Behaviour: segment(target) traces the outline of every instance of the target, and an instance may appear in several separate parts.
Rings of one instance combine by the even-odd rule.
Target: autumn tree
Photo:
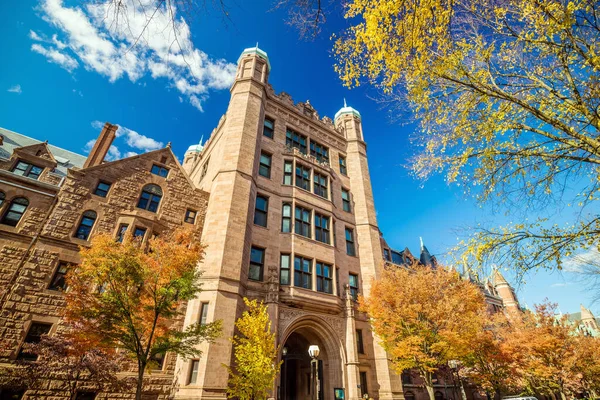
[[[382,89],[386,101],[398,106],[398,110],[410,109],[421,124],[415,142],[422,147],[411,163],[415,175],[423,179],[442,171],[448,182],[456,183],[483,202],[492,201],[505,206],[512,212],[571,206],[574,214],[571,222],[561,227],[543,219],[511,224],[504,227],[479,230],[460,247],[469,264],[499,262],[524,270],[539,267],[560,268],[563,259],[576,249],[595,245],[600,229],[600,216],[584,208],[598,200],[600,187],[600,25],[598,1],[591,0],[478,0],[350,0],[346,8],[346,17],[352,26],[336,39],[337,71],[346,85],[353,86],[368,82]]]
[[[600,393],[600,339],[587,335],[579,335],[576,342],[575,353],[574,373],[581,379],[581,385],[588,398],[596,398]]]
[[[106,347],[123,349],[135,362],[137,370],[136,400],[141,398],[145,371],[156,357],[169,352],[185,357],[199,357],[198,344],[205,340],[212,341],[220,333],[220,321],[204,325],[197,323],[189,325],[184,330],[180,326],[185,303],[198,295],[201,290],[200,274],[196,266],[202,255],[202,249],[190,230],[178,230],[173,233],[149,239],[146,247],[130,235],[120,244],[108,235],[99,235],[93,238],[90,247],[81,249],[81,264],[68,277],[69,290],[66,294],[66,320],[80,327],[73,333],[82,340],[93,340]]]
[[[492,393],[497,400],[508,394],[517,393],[518,380],[516,380],[515,365],[517,358],[513,348],[507,345],[507,337],[511,332],[510,321],[504,313],[500,312],[492,315],[485,315],[485,327],[476,334],[472,343],[472,350],[466,358],[464,373],[469,381],[486,393]]]
[[[360,299],[360,309],[370,316],[373,330],[381,340],[382,346],[386,350],[394,368],[398,373],[410,369],[415,369],[423,379],[431,400],[435,398],[433,388],[432,375],[439,367],[447,364],[451,360],[464,360],[469,355],[474,338],[479,334],[483,326],[482,317],[485,307],[484,298],[479,288],[468,280],[461,279],[458,273],[440,268],[435,269],[419,266],[415,266],[408,268],[392,268],[384,270],[380,278],[374,281],[368,296]]]
[[[248,308],[236,322],[236,327],[239,332],[231,340],[233,344],[235,361],[235,368],[227,366],[230,376],[227,390],[228,396],[242,400],[263,400],[268,397],[268,393],[273,387],[274,381],[279,371],[281,363],[276,361],[278,349],[275,344],[276,340],[275,334],[271,331],[271,322],[265,305],[261,302],[244,298],[244,302]]]

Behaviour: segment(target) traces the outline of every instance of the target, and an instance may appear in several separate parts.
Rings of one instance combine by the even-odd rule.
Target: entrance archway
[[[344,355],[338,338],[329,328],[324,321],[318,321],[308,318],[296,322],[289,327],[283,343],[281,356],[283,361],[280,372],[279,395],[280,400],[313,400],[315,395],[311,372],[311,359],[308,353],[309,346],[314,345],[319,346],[320,352],[318,359],[320,388],[319,393],[319,400],[334,400],[334,388],[344,388]],[[283,354],[285,348],[286,355]]]

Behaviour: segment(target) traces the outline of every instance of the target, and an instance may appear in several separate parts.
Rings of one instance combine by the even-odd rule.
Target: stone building
[[[7,344],[0,349],[2,359],[10,361],[22,357],[21,345],[58,330],[63,300],[64,275],[69,266],[79,263],[78,246],[87,246],[91,236],[104,231],[119,239],[127,229],[145,237],[185,224],[193,224],[206,248],[203,263],[203,292],[187,305],[184,326],[200,320],[223,322],[223,336],[213,344],[201,344],[201,359],[183,359],[167,354],[159,370],[153,371],[148,391],[153,397],[182,399],[226,399],[227,372],[224,365],[231,365],[233,325],[244,309],[243,297],[265,300],[281,350],[278,358],[284,362],[274,390],[276,398],[300,400],[314,398],[310,369],[309,345],[319,345],[319,400],[358,399],[364,395],[383,400],[402,399],[404,378],[394,373],[383,350],[371,332],[367,317],[356,309],[356,299],[381,272],[386,262],[401,264],[408,258],[415,259],[409,251],[397,252],[387,246],[378,229],[360,112],[345,105],[332,118],[320,117],[309,102],[296,103],[284,92],[276,94],[268,82],[271,66],[266,52],[252,47],[241,54],[228,108],[206,143],[189,146],[181,166],[169,147],[113,162],[104,161],[118,127],[107,123],[87,158],[3,129],[0,151],[0,335]],[[435,259],[422,244],[419,262],[435,267]],[[500,307],[499,289],[485,283],[491,302]],[[20,395],[0,388],[2,399]],[[46,396],[59,396],[49,390]]]
[[[145,240],[152,235],[184,224],[193,225],[200,236],[208,197],[207,193],[194,186],[169,147],[144,154],[112,162],[103,162],[118,127],[106,123],[88,158],[4,129],[0,129],[0,336],[0,364],[32,356],[21,351],[24,343],[37,341],[42,334],[54,334],[61,329],[60,322],[64,305],[65,273],[79,262],[79,248],[88,246],[90,237],[99,233],[108,233],[119,239],[128,229]],[[152,374],[148,387],[149,397],[166,396],[174,378],[175,357],[167,355]],[[0,398],[5,399],[21,398],[22,389],[0,388]],[[47,391],[35,394],[43,396],[62,396],[49,386]],[[82,393],[81,398],[89,398],[87,393]]]

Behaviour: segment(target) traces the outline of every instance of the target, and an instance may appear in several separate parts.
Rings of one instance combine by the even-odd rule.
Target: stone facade
[[[200,237],[209,194],[194,187],[169,147],[113,162],[102,162],[109,146],[99,147],[89,155],[92,160],[84,169],[85,157],[52,147],[42,142],[24,145],[33,139],[2,129],[2,149],[0,163],[0,292],[0,335],[3,344],[0,348],[1,367],[8,367],[11,361],[16,359],[31,327],[37,324],[47,324],[50,335],[61,330],[60,322],[64,305],[64,295],[56,286],[55,280],[61,266],[79,264],[79,248],[88,246],[90,237],[99,233],[118,234],[120,227],[127,225],[128,229],[146,229],[144,238],[182,225],[187,210],[197,211],[194,228]],[[146,390],[155,397],[166,398],[174,381],[175,358],[168,354],[162,368],[151,372]],[[137,207],[143,188],[151,184],[161,188],[162,196],[156,213]],[[95,215],[88,238],[79,228],[84,215]],[[66,395],[51,386],[45,392],[35,394],[47,397],[60,397]],[[154,165],[168,170],[165,177],[150,173]],[[107,124],[100,135],[100,140],[115,130],[116,126]],[[112,398],[128,397],[126,394],[103,394]],[[17,216],[11,207],[22,202]],[[101,186],[106,191],[98,191],[100,182],[108,186]]]
[[[63,294],[50,288],[61,263],[78,264],[80,247],[89,246],[89,237],[101,232],[117,236],[122,226],[145,229],[146,237],[182,225],[187,209],[196,212],[195,228],[206,249],[201,265],[203,292],[187,305],[183,326],[202,319],[223,321],[223,335],[214,344],[201,344],[202,357],[196,361],[167,355],[163,368],[152,372],[147,391],[160,398],[193,399],[225,399],[228,375],[225,365],[231,365],[233,325],[244,309],[243,297],[265,300],[281,350],[282,369],[273,389],[273,398],[298,400],[315,398],[311,384],[308,345],[319,345],[320,400],[335,400],[342,392],[346,400],[357,400],[365,395],[382,400],[403,399],[404,380],[392,371],[385,352],[371,332],[368,317],[356,309],[356,295],[368,292],[372,280],[378,277],[386,263],[403,264],[406,260],[417,261],[408,250],[396,253],[384,242],[378,229],[360,113],[346,105],[332,118],[320,117],[309,102],[295,104],[287,93],[276,94],[268,82],[271,67],[266,53],[257,48],[245,50],[240,58],[228,108],[206,143],[190,146],[181,166],[169,148],[112,162],[103,162],[118,127],[106,124],[88,158],[8,131],[0,131],[3,141],[0,150],[0,220],[0,288],[1,292],[0,335],[7,344],[0,349],[0,356],[9,363],[16,358],[32,324],[51,323],[50,335],[58,329],[63,307]],[[162,193],[160,207],[154,212],[137,207],[141,192],[149,184]],[[3,222],[16,198],[27,199],[26,210],[13,226]],[[502,298],[488,282],[482,287],[492,307],[502,307]],[[83,217],[95,216],[88,238],[79,235]],[[420,263],[434,266],[436,261],[422,245]],[[105,195],[98,195],[99,184],[110,185]],[[120,398],[129,394],[101,394],[109,398]],[[61,396],[49,390],[45,397]],[[169,170],[165,177],[160,175],[160,168]]]

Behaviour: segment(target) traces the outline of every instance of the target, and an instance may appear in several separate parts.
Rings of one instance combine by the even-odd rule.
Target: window
[[[290,255],[288,254],[281,254],[280,261],[280,284],[283,285],[289,285],[290,283]]]
[[[348,255],[352,256],[356,256],[355,250],[353,234],[353,230],[349,228],[345,228],[346,249]]]
[[[361,354],[365,354],[364,347],[362,331],[361,329],[357,329],[356,331],[357,349],[358,353]]]
[[[327,199],[328,197],[328,180],[327,176],[314,172],[313,180],[314,184],[313,191],[317,195]]]
[[[201,303],[200,312],[200,325],[206,325],[207,323],[207,319],[209,304],[208,302],[203,302]]]
[[[339,156],[339,165],[340,173],[347,176],[347,170],[346,159],[344,156],[340,155]]]
[[[4,192],[0,191],[0,205],[1,207],[5,200],[5,198],[6,196]]]
[[[47,288],[50,290],[61,291],[65,291],[67,287],[65,277],[68,271],[68,263],[60,261],[58,265],[53,276],[49,287]]]
[[[328,244],[330,243],[330,223],[329,225],[330,218],[327,216],[325,216],[315,213],[315,240]]]
[[[312,156],[316,158],[319,162],[324,162],[329,163],[329,157],[328,148],[318,143],[314,142],[311,139],[310,148],[310,152]]]
[[[412,377],[410,372],[408,371],[404,371],[403,373],[402,371],[401,378],[402,384],[412,384]],[[406,399],[406,394],[405,397]]]
[[[274,122],[272,119],[265,117],[264,122],[263,135],[273,139],[274,135]]]
[[[344,189],[341,190],[342,200],[343,210],[347,212],[351,212],[350,199],[350,194],[348,190]]]
[[[392,251],[391,254],[391,258],[393,263],[400,265],[404,264],[404,262],[402,254],[398,252],[394,251]]]
[[[19,197],[12,200],[9,206],[2,219],[1,223],[7,225],[15,227],[17,225],[24,214],[30,202],[25,198]]]
[[[143,227],[135,227],[134,233],[133,235],[134,239],[139,237],[142,242],[147,231],[147,228]]]
[[[260,156],[259,171],[259,175],[264,176],[262,177],[270,178],[271,176],[271,166],[272,156],[263,152],[262,151]]]
[[[169,170],[167,168],[154,164],[151,169],[151,173],[159,176],[164,178],[167,177]]]
[[[349,282],[350,294],[352,298],[352,299],[357,300],[358,298],[359,289],[358,284],[358,275],[354,274],[349,274]]]
[[[311,171],[310,168],[303,166],[302,164],[296,163],[296,178],[295,185],[303,189],[310,191],[310,175]]]
[[[97,394],[96,392],[86,391],[77,391],[76,394],[75,400],[93,400],[95,399]]]
[[[390,254],[389,250],[385,248],[383,250],[384,255],[384,259],[388,261],[391,261]]]
[[[268,206],[268,198],[261,195],[257,195],[255,203],[254,224],[265,227],[267,226]]]
[[[95,195],[102,197],[106,197],[110,189],[111,185],[112,184],[103,181],[99,181],[97,186],[94,192]]]
[[[290,233],[291,231],[291,204],[287,203],[284,203],[282,207],[282,232],[286,233]]]
[[[75,233],[76,238],[84,240],[88,240],[90,234],[93,226],[97,217],[96,211],[91,210],[86,210],[82,215],[82,217],[78,227]]]
[[[367,372],[363,371],[361,371],[359,372],[360,382],[361,394],[363,397],[367,394],[368,394]]]
[[[410,392],[405,392],[404,395],[405,400],[415,400],[415,396],[414,393],[409,391]],[[411,382],[407,384],[412,384],[412,382]],[[404,381],[403,384],[405,384]]]
[[[249,274],[249,279],[257,281],[263,281],[263,271],[265,250],[261,248],[253,247],[251,249],[250,263]]]
[[[295,286],[307,289],[312,289],[312,260],[297,256],[294,259],[294,286]]]
[[[202,168],[200,179],[201,181],[204,178],[207,172],[210,159],[210,156],[203,165]]]
[[[285,161],[284,164],[284,175],[283,184],[286,185],[292,185],[292,177],[293,165],[292,161]]]
[[[438,391],[436,391],[434,395],[435,400],[444,400],[444,396],[442,392]]]
[[[43,168],[21,161],[18,162],[13,169],[12,172],[19,175],[33,179],[37,180],[43,171]]]
[[[155,364],[151,368],[157,370],[162,370],[164,365],[165,357],[165,353],[157,353],[159,354],[155,354],[150,357],[150,361]]]
[[[23,389],[10,388],[4,387],[5,388],[0,388],[0,400],[20,400],[23,398],[25,390]]]
[[[330,265],[319,262],[316,262],[316,273],[317,287],[317,291],[326,293],[331,294],[333,293],[332,276],[332,266]]]
[[[184,222],[192,224],[196,224],[195,223],[197,212],[193,210],[187,208],[184,220]]]
[[[197,383],[198,372],[199,368],[199,360],[193,360],[191,361],[190,374],[188,384],[193,384]]]
[[[311,238],[311,224],[310,220],[311,216],[311,211],[307,209],[303,208],[299,206],[296,206],[295,211],[295,233],[306,237]]]
[[[156,213],[158,209],[163,193],[162,190],[159,186],[152,184],[148,185],[144,186],[137,207],[152,212]]]
[[[307,154],[307,147],[306,143],[307,139],[306,136],[300,134],[291,130],[287,130],[286,135],[286,144],[288,147],[297,148],[302,154]]]
[[[48,334],[53,324],[33,322],[29,328],[28,332],[23,343],[24,344],[32,344],[39,343],[41,339],[42,335]],[[37,355],[26,352],[22,346],[17,357],[20,360],[33,361],[37,360]]]
[[[129,225],[127,224],[120,224],[117,232],[117,236],[116,238],[117,242],[122,243],[123,241]]]

